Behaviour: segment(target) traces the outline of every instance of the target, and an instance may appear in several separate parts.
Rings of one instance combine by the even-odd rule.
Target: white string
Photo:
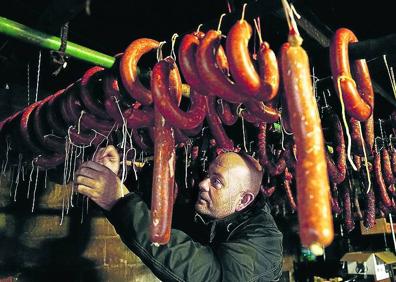
[[[31,165],[32,167],[29,177],[28,189],[27,194],[27,199],[29,199],[30,190],[32,179],[33,181],[32,177],[34,169],[34,160],[32,160]]]
[[[31,212],[33,213],[35,205],[36,195],[37,186],[38,182],[39,168],[40,167],[36,166],[36,176],[34,189],[33,196],[32,207]]]
[[[30,66],[31,65],[27,64],[27,105],[30,105]]]
[[[176,39],[179,35],[176,33],[175,32],[172,36],[171,41],[172,42],[171,47],[171,57],[172,57],[174,61],[176,61],[175,46]]]
[[[345,103],[344,105],[342,89],[340,84],[342,79],[350,79],[349,77],[345,76],[339,76],[337,79],[337,84],[339,95],[340,102],[341,106],[342,119],[345,127],[345,131],[347,136],[347,142],[348,140],[347,147],[347,157],[350,164],[352,168],[357,172],[357,168],[354,163],[351,156],[351,143],[352,143],[348,124],[346,118]],[[353,83],[355,82],[352,79]]]
[[[368,165],[368,159],[366,151],[365,140],[364,140],[362,131],[360,122],[358,122],[359,127],[359,131],[360,137],[362,143],[364,156],[365,166],[368,182],[367,194],[368,193],[369,193],[371,186],[371,179],[369,170]]]
[[[11,199],[12,196],[12,192],[13,180],[15,171],[15,167],[13,165],[11,168],[10,178],[9,181],[10,185],[9,190],[9,195]]]
[[[62,212],[61,214],[60,227],[63,223],[64,217],[65,211],[64,213],[65,209],[65,199],[64,194],[65,188],[64,190],[62,186]]]
[[[47,172],[47,168],[45,171],[45,180],[44,187],[45,191],[47,187],[47,182],[48,180],[47,175],[48,177]]]
[[[396,253],[396,241],[394,228],[393,224],[392,215],[393,214],[389,213],[390,224],[392,233],[392,237],[394,245],[395,251]]]
[[[14,193],[14,202],[16,202],[17,191],[18,189],[19,182],[21,169],[22,161],[22,155],[23,154],[19,153],[18,157],[19,161],[18,159],[18,164],[16,180],[16,185]]]
[[[389,68],[386,55],[385,53],[383,56],[384,61],[387,71],[391,84],[392,90],[395,97],[396,99],[396,83],[392,68]]]
[[[37,71],[36,89],[35,94],[35,102],[39,101],[38,100],[39,82],[40,76],[41,60],[41,49],[39,52],[38,64]]]
[[[9,138],[7,135],[6,142],[6,158],[2,173],[5,177],[5,171],[6,171],[9,159],[9,152],[11,148],[11,144],[10,143]]]
[[[247,152],[246,139],[246,134],[245,129],[244,118],[242,114],[241,116],[242,129],[243,137],[243,143],[245,151],[246,152]]]
[[[163,45],[167,42],[165,41],[161,41],[159,44],[158,48],[157,49],[157,60],[158,62],[162,60],[163,58],[162,49]]]

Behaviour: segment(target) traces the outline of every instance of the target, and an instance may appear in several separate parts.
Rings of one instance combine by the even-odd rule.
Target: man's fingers
[[[102,163],[101,162],[102,157],[103,159],[103,153],[105,149],[106,148],[100,148],[96,153],[94,156],[93,161],[96,162]]]
[[[97,193],[91,188],[87,186],[80,184],[75,186],[78,188],[77,189],[77,191],[81,194],[86,196],[90,198],[95,198],[97,195]]]
[[[83,166],[78,169],[75,174],[77,176],[83,176],[93,179],[99,178],[97,177],[103,173],[98,172],[98,171],[86,166]]]
[[[83,185],[89,187],[91,189],[95,189],[97,185],[97,180],[84,176],[80,175],[78,175],[75,179],[74,183],[77,185]]]
[[[102,173],[108,169],[107,167],[99,163],[92,161],[87,161],[82,164],[81,165],[79,169],[85,168],[86,167],[91,169]]]
[[[110,145],[105,148],[101,148],[104,150],[100,150],[95,157],[96,160],[100,162],[103,162],[104,159],[106,159],[112,162],[119,163],[120,159],[117,149],[112,145]]]

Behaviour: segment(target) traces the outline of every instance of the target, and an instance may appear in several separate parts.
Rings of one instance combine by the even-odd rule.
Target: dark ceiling
[[[227,0],[215,1],[204,0],[198,1],[159,1],[147,0],[143,1],[107,0],[73,0],[67,1],[45,0],[36,1],[22,0],[2,0],[0,6],[0,16],[8,18],[53,35],[59,36],[61,25],[69,19],[69,40],[82,45],[110,55],[122,52],[134,38],[145,37],[169,41],[173,33],[183,34],[194,29],[201,23],[205,23],[203,29],[214,28],[220,15],[227,10]],[[294,0],[295,6],[309,24],[316,28],[318,34],[310,35],[303,29],[304,47],[310,55],[311,63],[316,69],[316,73],[319,78],[330,77],[327,49],[317,41],[321,38],[327,39],[338,27],[346,27],[354,31],[360,40],[375,38],[396,32],[392,14],[391,1],[351,1],[331,0],[325,1],[305,0]],[[39,48],[0,34],[0,101],[1,109],[0,120],[27,103],[27,70],[29,65],[30,96],[34,96],[34,90],[36,82]],[[248,1],[247,15],[254,13],[261,15],[264,39],[268,40],[276,52],[286,39],[287,29],[280,5],[281,1],[257,0],[259,1]],[[51,63],[51,57],[48,50],[42,50],[39,92],[39,99],[77,80],[90,65],[73,59],[68,59],[68,66],[55,77],[51,74],[55,68]],[[369,66],[373,80],[377,82],[384,95],[393,96],[382,57],[370,58]],[[380,112],[388,115],[392,108],[391,104],[382,98],[378,98],[376,104],[380,104],[386,110]],[[239,11],[243,1],[229,0],[235,11],[235,17],[241,16]],[[390,65],[396,65],[395,56],[389,56]],[[224,31],[232,22],[232,18],[224,22]],[[257,8],[258,3],[261,10],[251,11]]]

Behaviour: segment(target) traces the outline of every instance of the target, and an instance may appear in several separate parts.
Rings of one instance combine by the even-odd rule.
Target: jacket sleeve
[[[222,244],[217,248],[206,246],[194,241],[185,233],[177,229],[172,229],[171,234],[171,238],[168,244],[156,247],[150,243],[149,236],[150,211],[138,195],[131,193],[118,201],[111,211],[106,213],[109,220],[114,226],[123,241],[153,272],[158,278],[165,281],[259,281],[256,267],[246,267],[241,254],[248,256],[255,256],[250,261],[261,257],[260,253],[256,253],[257,247],[256,243],[262,243],[254,238],[238,239],[234,242],[229,242]],[[262,280],[265,281],[270,281],[276,276],[267,274],[274,270],[269,268],[265,270],[266,278],[271,276],[271,280]],[[240,277],[249,277],[248,280],[240,280]],[[234,269],[230,274],[230,266]]]

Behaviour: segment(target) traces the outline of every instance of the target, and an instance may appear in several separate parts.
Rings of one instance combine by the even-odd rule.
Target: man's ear
[[[242,197],[240,201],[235,210],[237,211],[241,211],[242,210],[249,205],[253,201],[255,197],[253,193],[249,192],[245,192]]]

